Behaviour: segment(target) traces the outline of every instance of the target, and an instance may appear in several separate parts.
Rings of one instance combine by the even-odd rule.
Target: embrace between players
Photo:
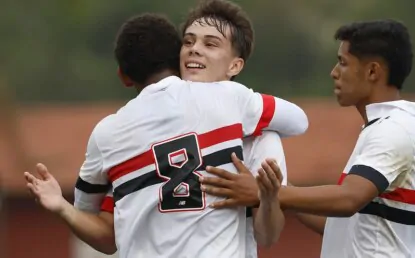
[[[387,255],[390,246],[378,247],[375,240],[352,231],[338,236],[332,235],[343,227],[371,227],[360,223],[378,218],[388,223],[405,224],[405,233],[400,233],[398,228],[394,228],[397,238],[393,240],[402,243],[402,254],[414,254],[415,250],[408,245],[415,237],[412,221],[395,221],[384,214],[386,210],[361,212],[377,198],[385,198],[383,205],[392,206],[384,193],[394,193],[397,187],[414,189],[413,174],[413,139],[407,129],[415,124],[412,114],[413,103],[399,100],[399,92],[412,67],[412,52],[407,29],[400,23],[390,20],[351,24],[341,27],[336,33],[336,39],[341,41],[338,56],[339,60],[331,74],[335,82],[335,94],[341,106],[357,106],[367,128],[360,136],[366,143],[359,146],[348,162],[348,174],[340,185],[309,187],[286,186],[287,174],[281,138],[303,134],[309,125],[305,112],[293,103],[268,95],[256,93],[233,80],[242,70],[253,49],[254,35],[251,23],[239,6],[225,0],[209,0],[202,2],[190,12],[180,35],[165,17],[154,14],[145,14],[133,17],[123,24],[116,39],[115,54],[119,66],[118,75],[125,86],[136,88],[140,93],[117,112],[105,118],[94,128],[88,143],[86,157],[76,184],[74,207],[63,198],[59,185],[43,164],[37,164],[38,178],[26,171],[25,176],[30,190],[42,206],[62,217],[76,235],[98,251],[109,254],[118,250],[121,258],[156,257],[257,257],[257,245],[270,246],[277,241],[284,225],[283,209],[295,210],[300,221],[321,234],[325,231],[321,257],[368,257],[373,251]],[[372,112],[379,113],[372,119],[367,107],[372,105]],[[384,41],[389,44],[372,46],[376,40]],[[386,239],[390,233],[383,231],[379,234]],[[400,177],[409,178],[402,187]],[[393,49],[393,56],[383,52]],[[391,139],[391,131],[399,135]],[[338,217],[350,217],[341,222]],[[398,126],[404,119],[406,124]],[[371,131],[369,136],[361,135]]]

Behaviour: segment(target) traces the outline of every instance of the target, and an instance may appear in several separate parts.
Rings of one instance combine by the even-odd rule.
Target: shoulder
[[[91,134],[91,138],[92,138],[96,141],[101,141],[108,138],[112,128],[113,128],[116,123],[116,114],[112,114],[105,117],[98,122],[95,126]]]
[[[373,148],[381,148],[385,151],[400,151],[412,152],[413,147],[414,149],[414,144],[411,136],[404,124],[401,118],[395,118],[391,116],[380,119],[379,121],[372,125],[371,124],[372,128],[366,128],[363,130],[371,129],[364,133],[364,141],[366,146],[370,146]]]
[[[244,85],[237,82],[231,81],[220,81],[216,82],[189,82],[189,86],[193,87],[198,87],[199,89],[203,89],[209,91],[225,93],[229,93],[233,95],[237,94],[238,93],[242,94],[246,94],[253,91],[249,89]]]

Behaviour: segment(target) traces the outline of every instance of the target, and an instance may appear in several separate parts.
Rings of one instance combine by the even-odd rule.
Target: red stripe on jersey
[[[398,188],[393,191],[379,195],[379,197],[390,200],[399,202],[404,203],[415,205],[415,190],[400,188]],[[341,185],[343,181],[347,175],[347,173],[342,173],[342,174],[338,181],[338,185]]]
[[[275,98],[272,96],[264,94],[261,94],[263,101],[263,109],[262,114],[259,120],[256,128],[254,132],[253,133],[254,136],[258,136],[262,134],[262,130],[267,127],[268,127],[274,115],[275,111]]]
[[[347,175],[347,173],[342,173],[339,179],[337,184],[340,185],[341,185],[343,181]]]
[[[113,213],[114,211],[114,201],[113,197],[109,196],[106,196],[103,201],[101,205],[101,211],[110,212],[108,213]]]
[[[381,194],[380,197],[386,199],[404,203],[415,205],[415,190],[406,189],[402,188],[398,188],[394,190],[394,191],[386,193]]]
[[[240,139],[243,137],[242,128],[242,124],[236,124],[227,126],[210,131],[203,134],[198,135],[199,147],[201,149],[215,145],[224,142],[236,139]],[[108,177],[111,183],[112,182],[125,175],[142,168],[155,163],[154,157],[151,149],[147,151],[133,158],[117,165],[110,169],[108,173]]]

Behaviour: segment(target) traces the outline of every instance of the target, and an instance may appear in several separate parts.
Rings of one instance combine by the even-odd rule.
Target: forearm
[[[297,105],[293,103],[280,98],[275,97],[275,109],[276,111],[270,123],[268,128],[265,129],[278,132],[281,137],[286,137],[300,135],[306,132],[309,123],[308,118],[304,110]]]
[[[285,222],[285,218],[283,213],[278,202],[275,202],[271,204],[260,204],[259,208],[254,212],[254,226],[255,238],[258,244],[262,246],[269,247],[278,241],[281,232],[284,226]]]
[[[295,213],[295,215],[300,222],[307,227],[317,233],[321,235],[323,235],[326,221],[327,218],[326,217],[309,214],[303,213]]]
[[[62,211],[58,214],[65,222],[76,236],[89,245],[98,251],[107,254],[111,254],[115,253],[117,249],[115,245],[115,239],[114,234],[113,223],[111,223],[107,220],[101,215],[84,212],[77,209],[72,205],[70,203],[66,202]]]
[[[349,195],[349,193],[343,190],[341,186],[333,185],[325,185],[327,186],[305,187],[296,187],[290,186],[282,188],[279,193],[280,202],[283,209],[323,216],[340,217],[348,217],[353,215],[356,211],[357,207],[353,200]]]

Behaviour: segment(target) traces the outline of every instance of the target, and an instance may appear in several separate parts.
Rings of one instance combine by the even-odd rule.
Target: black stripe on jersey
[[[374,119],[370,121],[364,126],[363,130],[375,123],[381,119],[379,118],[375,118],[377,119]]]
[[[78,177],[75,187],[80,190],[86,193],[90,194],[103,193],[107,193],[111,186],[110,184],[104,185],[96,184],[92,184],[85,181],[82,178]]]
[[[387,205],[374,202],[372,202],[358,212],[361,214],[368,214],[380,217],[389,221],[390,221],[406,225],[415,225],[415,212],[399,209],[387,206]]]
[[[165,182],[166,181],[159,177],[158,176],[155,170],[154,170],[124,183],[115,188],[113,193],[114,199],[114,203],[120,200],[127,195],[140,190],[146,187]],[[201,167],[196,170],[205,170],[207,165],[215,167],[226,164],[231,163],[231,155],[234,151],[239,159],[243,160],[243,154],[241,146],[237,146],[218,151],[210,154],[203,157],[203,163]]]
[[[389,183],[385,176],[375,169],[371,167],[364,165],[354,165],[350,170],[349,175],[353,174],[361,176],[369,180],[370,181],[377,187],[379,194],[383,193],[387,188],[389,185]]]
[[[248,218],[253,216],[253,208],[251,207],[247,207],[246,210],[246,217]]]

